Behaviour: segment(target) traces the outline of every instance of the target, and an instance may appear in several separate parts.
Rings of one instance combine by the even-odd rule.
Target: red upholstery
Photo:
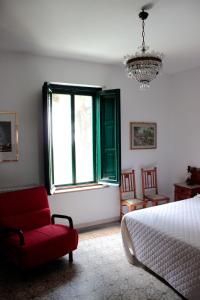
[[[0,194],[0,226],[4,226],[17,227],[21,228],[23,230],[28,230],[50,224],[50,212],[48,203],[48,199],[46,191],[43,187],[38,187],[36,188],[27,189],[13,192],[9,192]]]
[[[5,217],[2,217],[0,220],[0,225],[5,226],[12,227],[16,227],[20,228],[24,231],[25,230],[29,230],[43,226],[50,224],[50,212],[49,208],[46,208],[39,211],[29,212],[27,214],[13,215]]]
[[[6,227],[17,227],[23,230],[25,243],[22,247],[19,243],[19,237],[15,234],[10,235],[9,238],[4,239],[2,243],[2,247],[6,256],[18,266],[24,269],[34,267],[41,264],[69,253],[76,249],[78,244],[78,235],[76,230],[64,225],[51,224],[50,212],[48,202],[48,198],[44,187],[39,187],[20,191],[19,191],[0,194],[0,228]],[[65,224],[68,224],[67,219]]]

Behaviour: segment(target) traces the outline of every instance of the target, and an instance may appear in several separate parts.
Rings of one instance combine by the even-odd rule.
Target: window
[[[100,88],[76,86],[48,83],[44,83],[43,88],[44,140],[45,166],[45,181],[47,189],[50,194],[56,189],[64,187],[86,185],[105,182],[112,184],[119,184],[120,175],[120,90],[108,90],[104,91]]]

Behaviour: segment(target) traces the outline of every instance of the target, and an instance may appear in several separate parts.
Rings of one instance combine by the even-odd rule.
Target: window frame
[[[72,189],[77,187],[94,186],[94,184],[109,184],[118,185],[120,181],[121,163],[121,145],[120,141],[121,137],[120,132],[120,90],[103,91],[101,87],[83,86],[52,83],[50,82],[45,82],[43,86],[43,112],[44,116],[43,120],[44,124],[44,152],[45,174],[45,183],[48,193],[51,194],[56,190]],[[78,183],[73,180],[76,179],[75,168],[76,161],[75,154],[75,142],[74,133],[75,119],[72,119],[72,135],[73,133],[72,141],[72,172],[73,182],[69,184],[65,184],[55,185],[54,180],[54,168],[53,153],[52,130],[52,94],[71,94],[71,114],[74,116],[75,95],[83,95],[92,96],[92,113],[93,147],[93,170],[94,180],[92,181]],[[102,159],[100,158],[101,148],[99,141],[101,142],[100,123],[101,116],[100,108],[101,97],[105,91],[108,94],[112,94],[113,92],[117,92],[116,113],[116,119],[118,123],[115,123],[115,130],[116,128],[118,137],[116,148],[117,154],[117,163],[116,170],[117,174],[115,182],[104,179],[100,179],[100,171],[102,168]]]

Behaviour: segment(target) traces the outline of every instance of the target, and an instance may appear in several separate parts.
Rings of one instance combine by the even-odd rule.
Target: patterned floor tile
[[[121,237],[118,225],[118,231],[112,232],[112,228],[106,235],[98,232],[98,237],[95,233],[91,236],[87,235],[80,239],[79,247],[74,253],[74,263],[70,266],[67,256],[30,272],[25,275],[16,270],[1,263],[0,276],[0,300],[27,300],[31,299],[38,300],[180,300],[181,298],[169,287],[152,275],[140,267],[133,266],[128,263],[124,253]]]

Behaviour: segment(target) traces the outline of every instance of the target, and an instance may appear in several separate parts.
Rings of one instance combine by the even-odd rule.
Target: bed
[[[126,255],[130,263],[134,264],[137,260],[165,280],[175,289],[186,298],[192,300],[200,299],[200,195],[193,198],[135,211],[127,214],[123,217],[121,226],[122,234],[122,238]]]

